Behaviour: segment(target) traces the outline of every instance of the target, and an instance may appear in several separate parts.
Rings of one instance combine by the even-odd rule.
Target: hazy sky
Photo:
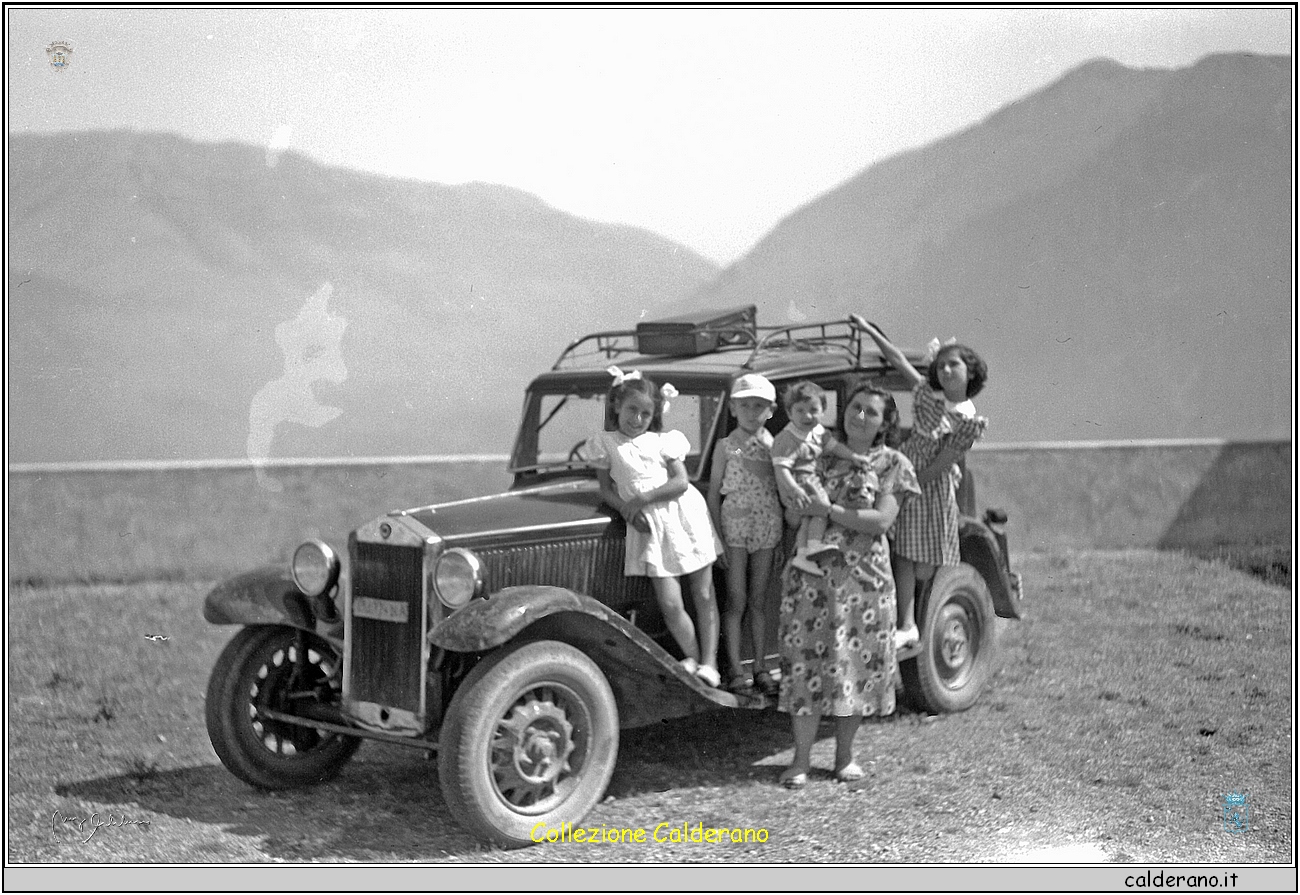
[[[1292,53],[1292,10],[1284,7],[1167,9],[785,10],[310,10],[54,9],[9,7],[7,11],[9,132],[120,128],[172,132],[203,141],[232,140],[296,150],[323,162],[398,176],[451,183],[476,180],[513,185],[577,215],[649,228],[723,263],[734,260],[788,213],[875,162],[964,128],[1091,58],[1105,56],[1132,67],[1182,67],[1211,52]],[[45,47],[56,39],[72,42],[72,64],[58,72],[49,65]]]

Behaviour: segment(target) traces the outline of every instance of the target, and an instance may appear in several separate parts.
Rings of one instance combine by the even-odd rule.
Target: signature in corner
[[[64,814],[60,809],[55,809],[52,818],[52,832],[57,832],[60,825],[75,827],[79,834],[86,832],[86,827],[90,826],[90,832],[81,842],[89,842],[102,827],[124,827],[130,825],[145,827],[152,825],[150,820],[129,820],[124,812],[120,817],[110,812],[105,821],[97,811],[86,817]]]
[[[156,642],[164,642],[170,640],[169,635],[157,634],[145,634],[144,638]]]

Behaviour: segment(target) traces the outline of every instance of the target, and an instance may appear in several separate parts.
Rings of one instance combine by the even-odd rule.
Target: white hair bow
[[[923,357],[923,362],[927,365],[935,360],[941,348],[950,346],[956,344],[956,338],[952,337],[941,343],[939,339],[935,337],[927,344],[926,351]]]
[[[614,381],[613,385],[616,387],[629,380],[638,380],[642,378],[640,371],[636,370],[626,373],[616,366],[611,366],[607,368],[607,372],[613,377]]]
[[[662,413],[667,413],[670,407],[670,403],[672,399],[676,398],[679,394],[678,390],[670,383],[664,383],[660,388],[660,393],[663,399],[662,408]]]

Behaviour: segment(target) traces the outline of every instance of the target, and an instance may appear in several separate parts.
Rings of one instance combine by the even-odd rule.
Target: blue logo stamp
[[[73,48],[71,42],[66,40],[54,40],[46,48],[50,66],[56,71],[62,71],[70,65]]]
[[[1236,791],[1222,796],[1223,802],[1223,824],[1225,831],[1234,834],[1246,832],[1249,826],[1249,806],[1247,802],[1247,794]]]

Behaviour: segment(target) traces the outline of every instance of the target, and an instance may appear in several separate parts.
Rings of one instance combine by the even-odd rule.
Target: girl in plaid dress
[[[987,419],[976,414],[971,399],[981,391],[987,378],[987,365],[971,348],[952,342],[939,347],[937,340],[931,346],[933,357],[925,373],[913,367],[902,352],[872,324],[856,314],[850,316],[854,325],[872,337],[887,360],[913,382],[913,430],[900,449],[913,462],[922,491],[920,499],[907,502],[900,511],[891,535],[895,554],[894,569],[898,598],[897,648],[901,653],[913,649],[920,639],[915,617],[915,598],[940,565],[960,564],[959,526],[957,492],[961,474],[958,464],[987,427]]]

